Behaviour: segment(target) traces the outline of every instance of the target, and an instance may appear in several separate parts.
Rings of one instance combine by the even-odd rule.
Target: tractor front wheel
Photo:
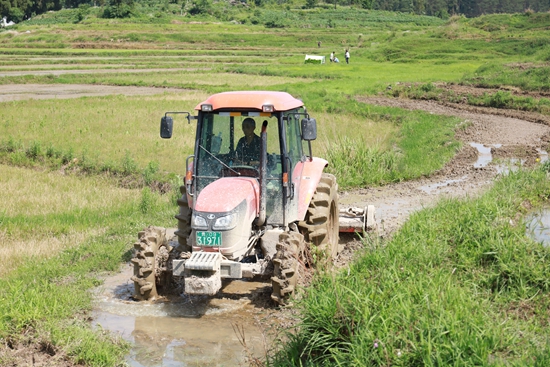
[[[272,300],[281,305],[287,304],[290,297],[294,292],[298,281],[300,263],[299,259],[305,248],[305,244],[303,235],[297,232],[284,232],[279,237],[279,241],[276,246],[277,251],[273,258],[274,270],[273,277],[271,278],[272,282],[273,291],[271,296]]]
[[[134,274],[131,279],[134,283],[135,290],[134,297],[139,300],[155,300],[158,296],[158,289],[167,286],[170,280],[170,275],[167,270],[167,265],[171,250],[168,246],[165,228],[151,226],[140,232],[139,233],[139,241],[134,244],[135,251],[134,256],[131,261],[134,265]]]
[[[331,174],[323,173],[320,181],[309,205],[306,215],[305,220],[299,223],[300,230],[304,235],[306,242],[310,242],[320,250],[328,255],[332,259],[337,257],[339,249],[338,243],[339,239],[338,206],[338,187],[335,176]]]
[[[178,238],[178,242],[180,245],[182,251],[187,252],[191,252],[191,247],[188,241],[191,231],[191,219],[192,211],[189,205],[187,197],[186,190],[184,185],[180,186],[180,190],[182,197],[177,200],[180,211],[175,217],[178,221],[178,229],[175,233]]]

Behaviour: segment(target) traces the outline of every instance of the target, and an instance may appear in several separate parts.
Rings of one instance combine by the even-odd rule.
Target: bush
[[[134,11],[134,5],[133,0],[110,0],[105,8],[103,14],[103,18],[128,18],[132,16]]]
[[[263,24],[268,28],[284,28],[290,26],[291,22],[296,19],[296,16],[289,12],[284,11],[280,12],[276,11],[266,11],[263,15],[262,20]]]
[[[212,8],[212,1],[210,0],[198,0],[193,3],[193,5],[189,11],[189,13],[193,15],[202,14],[207,14],[211,12]]]
[[[24,14],[22,10],[18,8],[12,8],[9,10],[8,17],[8,21],[12,21],[16,23],[20,23],[24,18]]]

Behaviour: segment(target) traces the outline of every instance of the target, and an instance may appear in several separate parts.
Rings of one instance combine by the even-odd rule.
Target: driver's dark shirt
[[[236,150],[237,158],[241,160],[243,163],[248,164],[253,161],[260,161],[260,154],[261,140],[259,136],[255,135],[254,136],[252,141],[249,145],[247,142],[246,136],[242,137],[238,142]]]

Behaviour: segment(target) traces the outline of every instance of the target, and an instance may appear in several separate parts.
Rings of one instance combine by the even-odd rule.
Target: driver
[[[248,117],[243,120],[242,124],[242,128],[244,135],[237,143],[236,152],[237,159],[243,164],[250,165],[259,165],[260,155],[261,140],[259,136],[254,133],[256,125],[255,121],[251,118]]]

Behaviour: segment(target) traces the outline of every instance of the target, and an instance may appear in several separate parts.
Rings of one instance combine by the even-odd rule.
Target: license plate
[[[221,232],[212,232],[198,231],[197,230],[196,235],[197,246],[220,247],[221,247]]]

